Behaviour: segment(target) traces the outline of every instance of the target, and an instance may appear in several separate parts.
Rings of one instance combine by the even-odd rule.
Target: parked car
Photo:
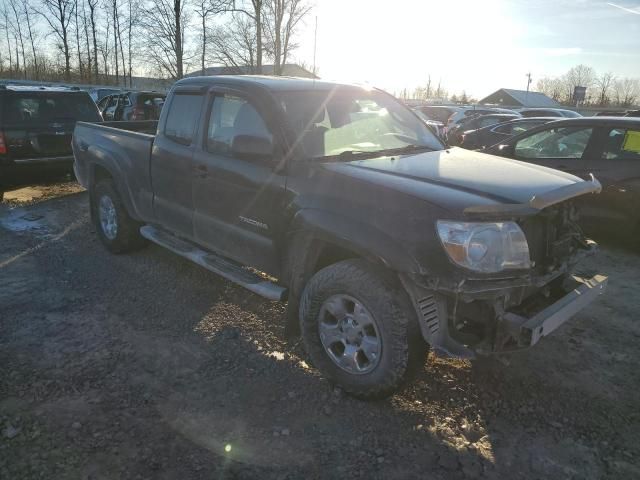
[[[462,139],[464,132],[498,124],[504,122],[519,118],[521,118],[518,114],[498,113],[491,113],[475,116],[469,116],[455,125],[450,127],[447,131],[447,143],[452,146],[457,146],[461,145]]]
[[[524,132],[532,128],[558,119],[555,117],[542,117],[538,118],[534,117],[532,118],[517,118],[507,121],[472,130],[467,130],[462,133],[461,138],[460,146],[469,149],[479,149],[491,146],[513,136]]]
[[[104,97],[115,94],[120,93],[121,89],[107,88],[93,88],[88,91],[89,94],[97,105]]]
[[[414,108],[420,111],[430,119],[435,121],[439,121],[445,125],[447,124],[449,118],[455,113],[464,110],[461,108],[456,106],[442,105],[427,105]]]
[[[73,159],[71,147],[71,137],[76,120],[96,122],[102,121],[100,114],[88,93],[77,89],[54,87],[15,86],[0,86],[0,199],[8,188],[27,182],[48,173],[62,173],[71,170]]]
[[[439,138],[443,139],[445,135],[444,123],[431,119],[426,115],[419,109],[412,109],[417,116],[424,121],[425,124],[430,128],[437,134]]]
[[[454,113],[448,118],[446,126],[447,134],[458,126],[458,124],[465,121],[471,117],[477,117],[482,115],[497,114],[506,114],[520,116],[520,114],[514,110],[502,108],[487,107],[471,105],[472,106],[459,106],[460,110]]]
[[[632,117],[640,117],[640,110],[626,110],[622,111],[606,111],[598,112],[593,116],[609,116]]]
[[[585,196],[579,199],[582,224],[592,232],[603,230],[611,232],[621,232],[637,240],[640,233],[640,211],[637,207],[640,194],[640,119],[620,117],[584,117],[580,118],[560,120],[534,128],[487,150],[491,153],[564,171],[586,179],[595,174],[604,187],[599,196]]]
[[[316,80],[279,77],[217,76],[181,79],[171,89],[154,136],[137,132],[137,123],[77,124],[73,142],[77,178],[89,191],[91,214],[99,239],[113,253],[132,251],[150,240],[270,300],[288,300],[285,331],[292,335],[300,331],[310,359],[320,372],[352,394],[366,398],[390,394],[404,381],[412,367],[424,361],[427,344],[440,354],[466,358],[530,347],[596,298],[606,285],[606,277],[578,278],[571,275],[573,265],[595,248],[574,224],[573,198],[599,191],[599,182],[457,148],[447,149],[404,104],[382,91]]]
[[[165,100],[166,94],[151,91],[149,92],[142,91],[138,92],[127,92],[106,97],[98,104],[105,121],[127,121],[150,120],[157,120]]]
[[[579,113],[571,110],[566,109],[552,108],[524,108],[517,111],[524,117],[549,117],[572,118],[579,118],[583,116]]]

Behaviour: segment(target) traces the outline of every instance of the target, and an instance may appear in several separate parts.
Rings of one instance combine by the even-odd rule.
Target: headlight
[[[497,272],[507,269],[523,269],[531,267],[528,245],[524,234],[518,225],[512,222],[488,223],[437,221],[437,228],[439,236],[447,253],[452,260],[459,265],[478,272],[491,273]]]

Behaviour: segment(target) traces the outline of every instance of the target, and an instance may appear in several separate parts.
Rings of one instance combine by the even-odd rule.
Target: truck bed
[[[114,121],[98,123],[77,122],[73,136],[74,170],[79,183],[88,189],[96,174],[96,169],[102,168],[112,174],[116,187],[120,190],[125,201],[129,201],[132,214],[139,219],[148,218],[152,213],[152,194],[150,172],[151,153],[158,121]]]

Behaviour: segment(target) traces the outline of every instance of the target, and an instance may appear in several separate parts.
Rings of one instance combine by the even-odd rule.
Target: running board
[[[254,293],[270,300],[283,301],[287,299],[287,289],[272,282],[251,271],[245,267],[231,260],[204,250],[190,242],[179,238],[169,232],[150,225],[146,225],[140,228],[141,235],[151,241],[170,250],[175,253],[221,276],[226,279],[239,285]]]

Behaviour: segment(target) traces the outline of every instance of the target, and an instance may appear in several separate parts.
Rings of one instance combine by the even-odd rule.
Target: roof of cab
[[[190,77],[179,80],[175,85],[202,85],[202,86],[223,84],[230,85],[234,84],[248,86],[252,85],[259,86],[268,90],[275,91],[316,90],[331,90],[340,87],[368,88],[362,85],[349,84],[299,77],[274,76],[256,75],[217,75],[215,76],[206,76]]]

